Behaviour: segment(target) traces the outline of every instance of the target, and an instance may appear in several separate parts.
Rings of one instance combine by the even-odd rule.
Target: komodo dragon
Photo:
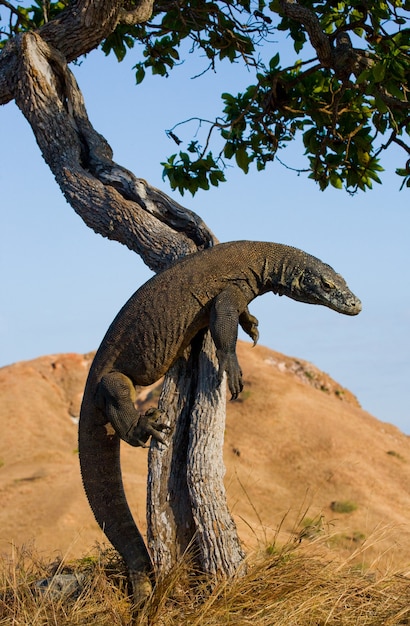
[[[242,389],[242,374],[236,355],[238,323],[256,344],[258,338],[257,321],[249,312],[247,306],[255,297],[270,291],[305,303],[320,304],[347,315],[357,315],[361,310],[361,303],[348,288],[344,279],[328,265],[299,249],[276,243],[238,241],[219,245],[186,257],[152,278],[133,294],[111,324],[94,358],[87,381],[80,415],[79,434],[79,452],[83,482],[88,499],[97,521],[113,545],[123,557],[129,572],[135,602],[143,601],[151,590],[152,564],[147,549],[130,512],[123,489],[119,451],[120,438],[134,446],[144,445],[151,436],[164,443],[164,425],[159,422],[159,410],[153,409],[140,416],[134,406],[136,385],[149,385],[161,378],[181,355],[201,329],[209,327],[217,352],[220,382],[225,371],[232,398],[236,398]]]

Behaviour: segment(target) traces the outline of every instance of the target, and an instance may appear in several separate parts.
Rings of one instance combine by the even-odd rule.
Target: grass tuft
[[[113,550],[99,550],[95,556],[68,563],[43,561],[33,549],[14,549],[10,557],[0,559],[0,626],[7,626],[69,626],[81,625],[116,626],[134,625],[167,626],[185,624],[192,626],[327,626],[403,626],[410,623],[410,576],[408,572],[380,574],[377,570],[358,570],[350,558],[342,563],[324,549],[325,542],[321,537],[311,542],[301,543],[293,541],[279,549],[265,549],[250,558],[246,573],[232,580],[215,582],[190,570],[186,562],[182,562],[169,574],[160,579],[142,614],[132,617],[132,607],[128,597],[126,576],[122,565]],[[70,596],[39,592],[35,584],[41,579],[74,573],[81,576],[82,585],[78,592]]]
[[[354,512],[357,508],[357,504],[349,500],[345,500],[347,501],[333,501],[330,506],[331,510],[337,513],[341,513],[346,514]]]

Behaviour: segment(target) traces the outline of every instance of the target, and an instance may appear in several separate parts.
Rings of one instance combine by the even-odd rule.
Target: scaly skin
[[[119,452],[120,438],[134,446],[145,445],[151,435],[163,443],[166,427],[160,422],[161,414],[154,408],[141,417],[134,408],[135,385],[149,385],[160,379],[181,355],[201,329],[209,327],[217,350],[220,381],[226,371],[228,384],[233,400],[243,390],[242,374],[236,355],[238,323],[256,344],[258,339],[257,320],[249,312],[247,306],[255,297],[269,291],[306,303],[323,305],[344,314],[355,315],[361,311],[361,303],[348,288],[344,279],[328,265],[300,250],[280,244],[260,242],[239,241],[219,245],[185,258],[151,279],[134,294],[120,311],[109,328],[95,356],[86,385],[79,423],[79,448],[82,476],[86,493],[97,521],[111,542],[124,559],[130,574],[135,603],[143,602],[151,591],[152,565],[147,549],[130,513],[123,488]]]

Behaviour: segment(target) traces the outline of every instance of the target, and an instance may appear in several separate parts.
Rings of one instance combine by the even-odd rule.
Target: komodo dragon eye
[[[335,284],[331,281],[323,277],[321,277],[322,286],[325,291],[328,292],[335,288]]]

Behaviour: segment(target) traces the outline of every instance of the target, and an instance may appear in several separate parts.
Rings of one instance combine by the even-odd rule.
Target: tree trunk
[[[214,345],[209,332],[205,336],[202,349],[199,353],[197,365],[198,376],[191,414],[187,460],[187,482],[196,530],[196,541],[200,555],[200,562],[206,572],[216,575],[225,574],[232,576],[241,564],[245,556],[238,538],[235,525],[227,507],[224,483],[225,468],[223,462],[223,447],[226,411],[226,385],[225,376],[222,384],[218,386],[217,363]],[[214,393],[209,393],[210,386]]]
[[[172,441],[168,447],[155,443],[151,444],[149,461],[148,522],[148,542],[157,570],[166,573],[185,552],[189,552],[198,566],[207,573],[216,576],[231,576],[240,567],[245,555],[241,548],[234,523],[227,506],[224,482],[223,446],[225,423],[226,389],[225,382],[218,386],[217,364],[214,346],[210,333],[206,332],[193,343],[188,359],[180,359],[165,379],[159,405],[167,415],[174,432]]]
[[[89,49],[116,23],[115,10],[120,11],[122,2],[74,2],[75,12],[67,11],[57,20],[46,25],[43,32],[19,35],[0,53],[0,104],[14,99],[32,127],[42,154],[67,200],[88,226],[101,235],[121,242],[140,255],[153,271],[162,270],[177,258],[218,242],[199,217],[113,161],[111,148],[103,137],[94,130],[88,118],[81,93],[66,61]],[[149,460],[148,527],[149,544],[158,572],[168,570],[189,546],[194,546],[199,565],[206,573],[230,576],[244,559],[235,528],[227,507],[223,482],[224,471],[222,448],[225,419],[225,384],[218,385],[214,347],[211,338],[207,336],[194,344],[186,360],[180,359],[165,379],[160,405],[173,429],[172,441],[168,449],[153,443]],[[88,24],[87,11],[92,14],[100,10],[98,37],[88,26],[85,31],[88,38],[79,52],[80,23]],[[66,25],[75,23],[77,38],[64,31]],[[150,2],[140,2],[142,8],[147,7]],[[109,11],[104,20],[104,8]],[[52,47],[59,42],[62,48]]]

